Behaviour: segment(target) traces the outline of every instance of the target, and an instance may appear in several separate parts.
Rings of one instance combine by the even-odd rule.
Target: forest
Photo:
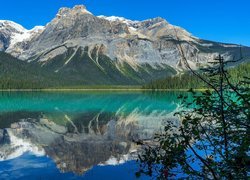
[[[187,72],[183,73],[181,73],[175,76],[164,78],[166,79],[162,79],[150,82],[150,83],[143,86],[143,89],[151,89],[155,90],[160,89],[191,89],[189,88],[198,89],[203,89],[204,85],[204,83],[196,76],[191,73]],[[230,77],[232,83],[236,83],[239,82],[240,78],[244,77],[248,75],[249,75],[250,69],[250,64],[248,61],[247,63],[243,63],[235,67],[232,67],[228,69],[228,73]]]

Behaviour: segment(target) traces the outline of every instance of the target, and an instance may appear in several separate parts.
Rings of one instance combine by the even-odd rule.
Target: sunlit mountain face
[[[182,55],[184,55],[192,69],[198,69],[206,67],[221,53],[225,60],[239,59],[241,55],[245,58],[233,65],[234,66],[243,62],[249,62],[250,48],[246,46],[239,46],[235,44],[229,44],[204,40],[194,36],[186,30],[178,26],[173,25],[163,18],[158,17],[141,21],[133,21],[125,18],[112,16],[96,16],[88,11],[85,6],[80,5],[72,8],[61,8],[52,20],[45,27],[37,26],[29,30],[14,22],[5,20],[0,20],[0,61],[3,65],[0,69],[1,74],[0,84],[5,88],[48,88],[90,85],[143,85],[155,80],[164,78],[178,74],[180,72],[187,70]],[[8,84],[4,81],[9,78]]]
[[[43,161],[48,164],[52,162],[60,174],[64,174],[71,173],[72,176],[83,176],[96,167],[104,168],[107,166],[115,166],[131,162],[137,158],[137,153],[141,147],[132,142],[135,140],[151,140],[154,134],[162,130],[164,123],[171,121],[178,123],[178,119],[172,114],[179,109],[180,103],[177,97],[180,93],[169,92],[159,93],[128,93],[124,92],[116,93],[103,93],[97,92],[71,93],[24,93],[26,92],[10,93],[6,92],[1,94],[0,99],[0,156],[1,164],[16,161],[23,158],[29,156],[29,161],[40,161],[44,157]],[[0,176],[5,170],[0,165]]]

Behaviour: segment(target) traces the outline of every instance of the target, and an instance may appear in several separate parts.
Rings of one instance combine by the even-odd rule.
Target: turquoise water
[[[178,108],[180,103],[177,98],[180,93],[174,92],[160,92],[156,93],[146,92],[2,92],[0,95],[0,179],[31,178],[42,178],[47,179],[55,177],[62,179],[117,179],[120,175],[121,179],[133,179],[135,171],[138,167],[135,161],[138,147],[132,142],[136,139],[149,139],[164,126],[164,122],[177,119],[172,115]]]
[[[57,108],[63,111],[70,112],[77,112],[86,111],[101,110],[111,112],[116,112],[121,106],[125,106],[125,110],[130,113],[134,108],[138,108],[146,113],[149,113],[154,110],[167,110],[171,111],[174,107],[175,102],[177,97],[179,93],[169,92],[154,93],[144,92],[134,92],[136,93],[131,92],[127,93],[123,92],[116,92],[112,93],[104,92],[98,92],[94,93],[86,92],[79,92],[71,93],[67,92],[63,93],[49,92],[44,93],[38,92],[2,92],[0,95],[0,112],[18,111],[22,110],[35,111],[48,111],[53,112]]]

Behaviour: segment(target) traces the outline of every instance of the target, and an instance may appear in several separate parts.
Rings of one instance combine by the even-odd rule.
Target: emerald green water
[[[70,112],[76,112],[97,110],[101,110],[111,112],[117,111],[121,106],[124,106],[126,112],[131,112],[134,108],[138,108],[145,113],[151,112],[154,110],[173,110],[177,101],[177,97],[179,93],[170,92],[154,93],[144,92],[146,93],[134,92],[136,93],[130,92],[131,93],[119,92],[110,93],[104,92],[98,92],[94,93],[86,92],[79,92],[71,93],[67,92],[63,93],[49,92],[2,92],[0,95],[0,112],[12,112],[24,110],[31,111],[44,111],[53,112],[57,108],[63,111]]]
[[[95,178],[99,178],[107,172],[107,178],[109,178],[108,172],[113,170],[116,166],[122,172],[126,172],[123,177],[130,177],[134,174],[130,168],[135,165],[125,165],[133,160],[131,153],[137,149],[131,140],[136,139],[149,139],[164,126],[164,122],[168,120],[176,120],[172,113],[177,110],[180,103],[177,97],[184,93],[176,92],[160,92],[156,93],[148,92],[99,92],[1,92],[0,97],[0,178],[6,177],[6,172],[13,170],[15,164],[26,164],[31,161],[34,163],[25,166],[15,167],[17,174],[20,173],[20,178],[27,177],[37,178],[42,177],[46,178],[52,175],[62,178],[81,178],[94,179],[89,176],[90,172],[96,174]],[[7,178],[12,178],[14,175],[8,174]],[[40,167],[35,171],[36,166]],[[112,165],[122,164],[118,166]]]

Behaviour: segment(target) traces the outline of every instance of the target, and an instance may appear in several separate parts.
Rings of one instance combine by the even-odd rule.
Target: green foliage
[[[200,80],[200,79],[189,73],[184,73],[186,74],[180,74],[172,77],[168,77],[164,79],[153,81],[143,86],[144,89],[188,89],[192,87],[195,88],[200,88],[203,86],[201,81]]]
[[[3,52],[0,52],[0,88],[3,89],[24,89],[22,88],[37,89],[46,87],[50,87],[57,86],[60,82],[57,77],[53,74],[49,73],[38,66],[31,63],[28,64],[9,55]]]
[[[185,72],[187,73],[181,74],[179,74],[175,76],[164,78],[166,79],[161,79],[154,81],[150,82],[150,83],[143,86],[144,89],[191,89],[189,88],[197,89],[204,88],[204,82],[203,82],[196,76],[191,73]],[[229,68],[228,71],[230,78],[233,83],[236,83],[240,81],[242,77],[247,76],[249,76],[248,75],[250,71],[250,63],[243,63],[233,68]]]
[[[214,67],[206,69],[203,75],[207,77],[205,84],[208,90],[202,92],[196,92],[191,89],[192,100],[186,96],[181,96],[178,98],[182,99],[182,109],[174,115],[179,117],[181,121],[175,122],[170,122],[166,124],[164,132],[156,135],[153,143],[149,144],[146,142],[139,142],[143,147],[143,152],[139,155],[140,167],[137,176],[143,173],[150,176],[155,176],[159,178],[179,178],[202,179],[249,179],[250,171],[250,125],[250,78],[239,77],[245,74],[243,65],[238,68],[242,70],[238,75],[235,69],[230,69],[229,72],[224,69],[226,64],[220,56],[218,61]]]

